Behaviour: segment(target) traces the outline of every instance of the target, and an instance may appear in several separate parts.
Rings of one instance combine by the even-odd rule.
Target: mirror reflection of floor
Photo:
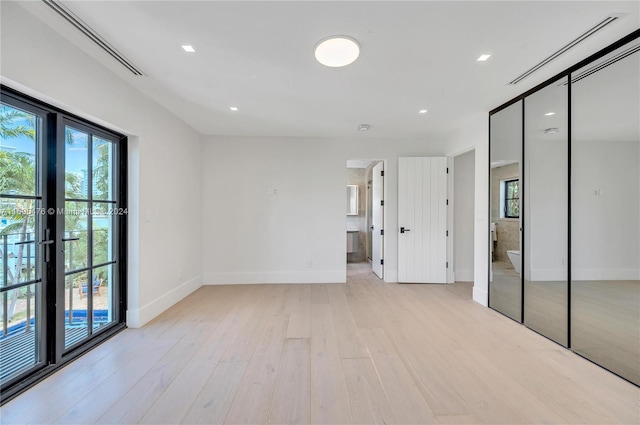
[[[601,281],[572,281],[571,330],[571,348],[591,360],[637,384],[640,384],[640,364],[637,360],[640,356],[640,314],[640,281],[621,280]],[[564,346],[568,346],[568,281],[525,281],[524,296],[524,325]],[[521,311],[521,279],[510,263],[497,261],[492,263],[493,279],[490,285],[490,306],[500,312],[519,322]]]
[[[490,284],[490,306],[495,309],[517,321],[521,321],[521,302],[522,292],[520,275],[514,269],[510,263],[500,261],[496,261],[491,263],[493,274],[493,279]]]
[[[572,281],[572,304],[571,308],[572,322],[571,342],[574,350],[595,362],[635,383],[640,386],[640,325],[640,280],[595,280],[591,281]]]
[[[567,281],[529,281],[525,280],[524,299],[525,303],[524,322],[526,326],[559,343],[567,347],[568,341],[568,286]]]

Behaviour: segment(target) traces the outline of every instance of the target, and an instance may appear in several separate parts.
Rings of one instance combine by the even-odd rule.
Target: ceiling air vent
[[[59,2],[54,0],[42,0],[42,1],[68,22],[81,32],[103,50],[126,68],[135,75],[140,76],[144,75],[141,71],[105,40],[79,18]]]
[[[640,42],[618,53],[614,56],[583,70],[576,74],[572,74],[571,82],[573,84],[625,58],[635,53],[640,51]],[[560,85],[566,85],[569,83],[565,82]]]
[[[513,85],[517,84],[529,76],[577,45],[589,37],[603,29],[610,24],[621,18],[624,15],[616,14],[611,14],[594,26],[575,39],[570,42],[519,76],[513,80],[508,84]]]

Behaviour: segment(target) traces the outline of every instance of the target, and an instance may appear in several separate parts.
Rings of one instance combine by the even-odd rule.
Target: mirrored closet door
[[[525,98],[525,135],[524,140],[525,176],[524,181],[525,231],[523,255],[524,285],[524,322],[526,326],[563,345],[568,346],[568,229],[569,181],[568,77],[560,80]]]
[[[521,187],[522,125],[523,104],[521,100],[491,116],[490,127],[491,142],[490,147],[491,168],[490,177],[491,249],[489,306],[517,321],[522,322],[521,237]]]
[[[640,118],[640,41],[636,40],[572,74],[571,102],[572,108],[572,181],[571,248],[572,252],[571,317],[571,344],[574,351],[635,383],[640,385]]]

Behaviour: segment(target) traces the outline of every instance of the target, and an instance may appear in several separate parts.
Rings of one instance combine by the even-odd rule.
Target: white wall
[[[205,139],[202,167],[204,176],[202,243],[203,284],[274,282],[344,282],[346,278],[345,210],[344,195],[346,176],[346,160],[350,158],[379,158],[385,160],[385,281],[397,281],[397,200],[398,156],[437,156],[443,154],[442,143],[416,140],[394,140],[360,137],[348,140],[323,139],[210,137]],[[267,190],[274,188],[278,193],[269,195]],[[310,259],[313,267],[306,267]]]
[[[525,190],[525,234],[524,267],[525,279],[531,281],[564,281],[568,278],[567,269],[568,249],[567,245],[568,225],[568,150],[566,134],[544,135],[540,136],[541,132],[532,131],[526,137]]]
[[[129,258],[128,325],[134,327],[141,326],[201,285],[200,226],[202,211],[201,196],[201,137],[181,121],[108,70],[19,6],[11,2],[1,2],[1,69],[2,83],[32,95],[130,136],[129,169]]]
[[[475,154],[475,150],[454,157],[453,175],[454,179],[453,219],[454,257],[453,264],[456,281],[473,281],[474,275],[474,228]]]
[[[572,147],[572,269],[572,280],[640,280],[640,164],[640,142],[594,142],[578,141]]]
[[[473,300],[485,306],[488,306],[489,224],[488,218],[489,214],[488,190],[489,184],[489,142],[488,111],[481,111],[461,125],[456,133],[449,142],[449,148],[447,152],[448,156],[455,156],[475,147],[474,221],[474,275]]]

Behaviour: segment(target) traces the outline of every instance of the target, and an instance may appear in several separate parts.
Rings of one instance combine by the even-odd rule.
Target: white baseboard
[[[478,303],[486,307],[488,307],[488,292],[485,290],[474,285],[473,290],[473,300]]]
[[[459,269],[455,271],[455,281],[464,282],[470,282],[474,281],[474,270],[472,269]]]
[[[249,284],[285,284],[308,283],[346,283],[346,270],[337,270],[335,271],[294,271],[272,272],[235,272],[213,273],[205,273],[203,276],[203,285]]]
[[[572,271],[572,280],[576,281],[584,280],[582,281],[605,280],[640,280],[640,269],[576,269],[575,267]]]
[[[393,283],[398,282],[398,274],[397,269],[393,270],[387,267],[385,267],[383,273],[384,278],[383,280],[388,283]]]
[[[565,268],[558,268],[554,269],[534,269],[530,270],[530,274],[525,273],[525,279],[529,281],[562,281],[567,280],[568,276],[568,270]]]
[[[202,286],[202,280],[200,275],[182,284],[171,291],[159,297],[140,308],[127,311],[127,326],[133,328],[140,328],[169,308]]]

